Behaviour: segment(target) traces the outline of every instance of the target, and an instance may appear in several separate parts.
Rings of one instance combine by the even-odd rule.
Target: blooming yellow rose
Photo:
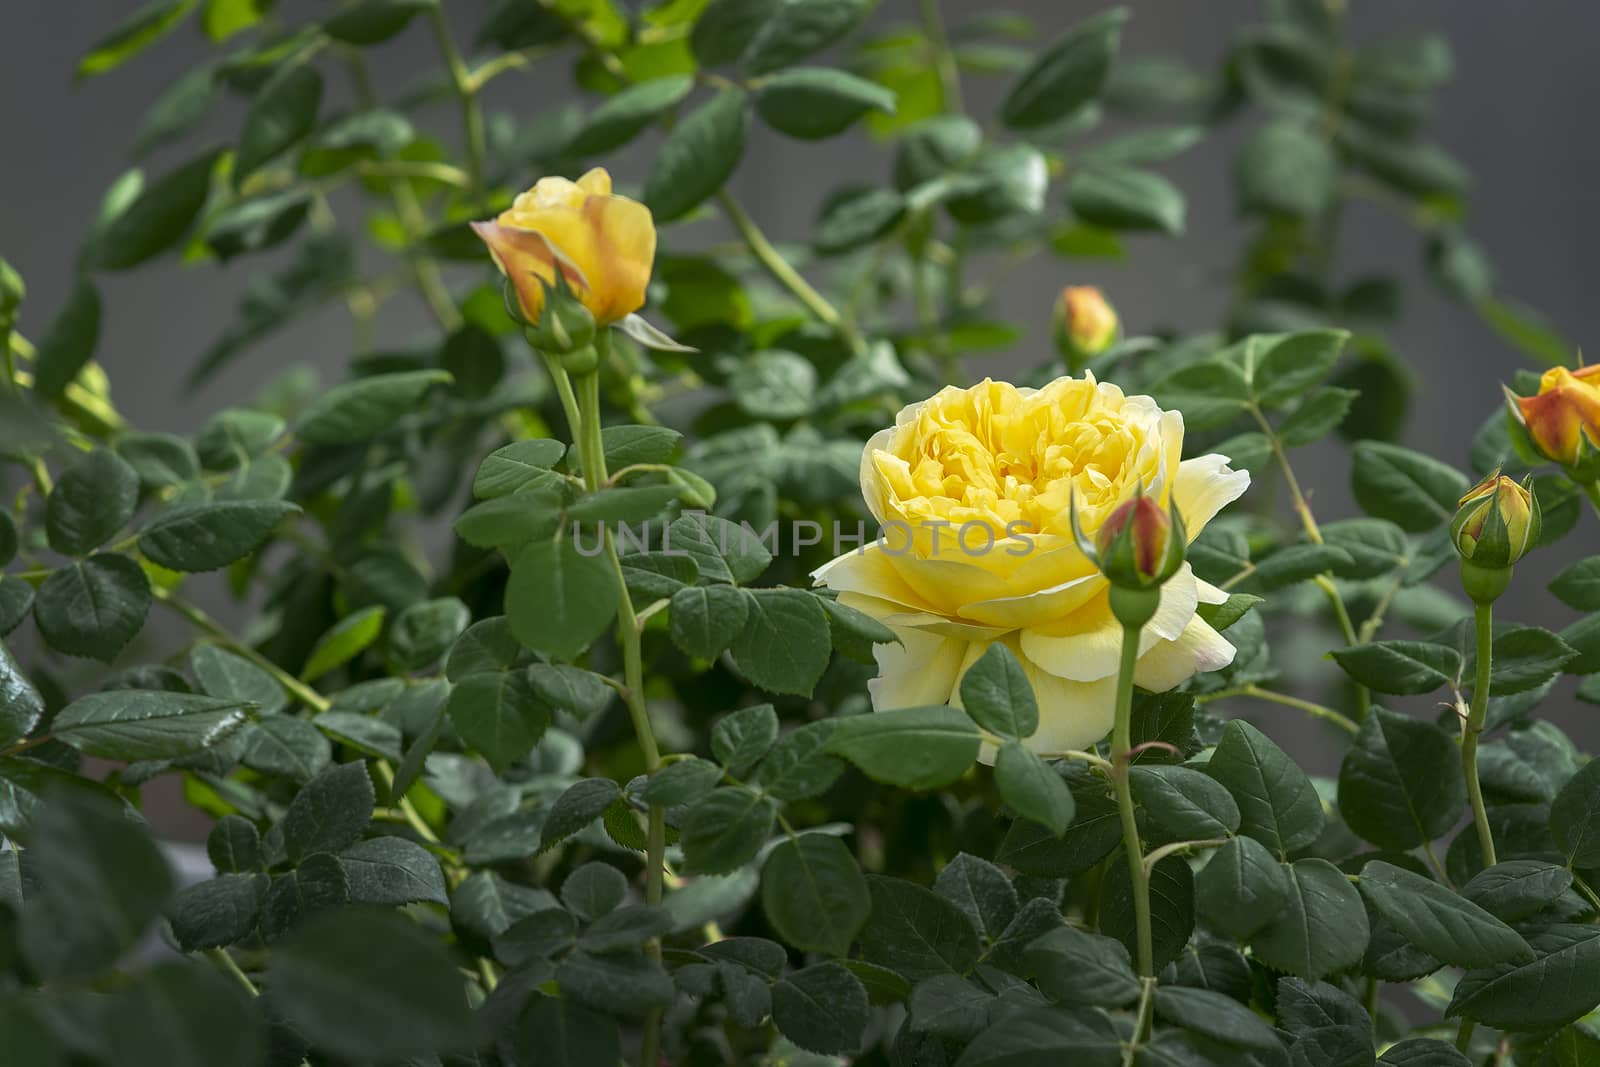
[[[656,235],[651,212],[643,204],[611,193],[611,178],[604,168],[594,168],[574,182],[560,177],[542,178],[493,221],[472,223],[474,231],[484,240],[496,262],[515,287],[523,315],[530,323],[538,321],[544,301],[544,286],[554,284],[558,267],[574,293],[602,327],[625,317],[643,305],[655,253]]]
[[[1069,507],[1075,496],[1080,528],[1090,537],[1142,485],[1145,496],[1163,508],[1175,501],[1190,538],[1249,485],[1248,473],[1232,471],[1220,454],[1182,460],[1183,416],[1087,376],[1058,379],[1038,391],[987,380],[967,390],[951,387],[900,412],[894,427],[877,433],[865,447],[860,476],[866,504],[885,530],[880,540],[835,559],[812,575],[817,582],[838,591],[840,602],[868,613],[893,629],[902,643],[876,646],[879,675],[869,686],[876,710],[959,702],[959,679],[993,642],[1003,642],[1018,657],[1037,694],[1041,726],[1028,745],[1044,753],[1084,747],[1101,739],[1112,726],[1122,628],[1109,610],[1108,583],[1072,536]],[[1165,691],[1195,674],[1230,664],[1235,649],[1196,614],[1199,603],[1221,603],[1227,594],[1196,578],[1186,563],[1162,587],[1159,610],[1142,631],[1135,683],[1148,690]]]
[[[1542,375],[1538,393],[1532,397],[1520,397],[1508,393],[1513,415],[1522,421],[1536,447],[1548,458],[1570,466],[1578,461],[1585,436],[1594,447],[1600,448],[1600,365],[1590,365],[1571,371],[1564,367],[1554,367]]]

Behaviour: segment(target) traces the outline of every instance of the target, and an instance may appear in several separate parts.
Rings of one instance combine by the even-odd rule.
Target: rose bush
[[[39,1067],[610,1067],[1167,1067],[1582,1066],[1600,1050],[1600,768],[1547,712],[1600,702],[1600,493],[1594,374],[1538,316],[1504,294],[1467,228],[1466,173],[1425,128],[1451,55],[1438,35],[1366,40],[1337,3],[1273,1],[1208,71],[1122,51],[1123,8],[1068,25],[865,0],[495,0],[353,0],[335,5],[155,0],[106,33],[79,64],[87,88],[176,32],[202,32],[216,49],[162,92],[132,139],[138,165],[110,183],[57,308],[22,252],[0,271],[0,1063]],[[262,366],[283,372],[257,394],[176,428],[133,425],[101,360],[161,369],[175,354],[132,352],[105,292],[158,258],[252,271],[234,319],[190,365],[189,387]],[[1484,417],[1465,455],[1400,443],[1411,405],[1442,403],[1395,351],[1401,280],[1356,271],[1341,253],[1342,217],[1398,207],[1383,233],[1532,365],[1504,365],[1510,399],[1448,397]],[[1102,263],[1182,233],[1187,208],[1164,163],[1237,126],[1231,176],[1245,237],[1216,329],[1154,330],[1161,308],[1115,308],[1089,281]],[[819,193],[815,227],[775,241],[730,182],[759,137],[817,141],[863,128],[884,154],[852,153],[850,179]],[[351,320],[348,375],[323,383],[284,326],[341,307]],[[1050,282],[1032,319],[1055,335],[1028,339],[999,296],[1017,263]],[[1299,459],[1312,444],[1348,478],[1358,515],[1331,516]],[[381,93],[391,41],[432,45],[438,67],[399,92]],[[522,71],[572,61],[572,93],[531,99]]]

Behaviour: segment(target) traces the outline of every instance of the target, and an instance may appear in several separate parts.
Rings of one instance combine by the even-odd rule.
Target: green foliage
[[[1560,334],[1505,291],[1467,227],[1465,170],[1425,129],[1451,54],[1435,35],[1368,41],[1339,5],[1283,0],[1232,34],[1213,72],[1125,52],[1126,8],[1062,19],[855,0],[489,3],[353,0],[314,11],[258,0],[182,0],[141,6],[84,54],[80,78],[164,60],[156,44],[191,20],[216,51],[169,80],[129,139],[133,157],[171,156],[117,177],[90,218],[62,306],[36,309],[10,265],[0,269],[0,959],[0,1043],[17,1063],[42,1064],[806,1065],[965,1067],[1591,1063],[1599,972],[1600,771],[1543,711],[1569,699],[1600,701],[1600,558],[1585,559],[1591,468],[1536,471],[1554,615],[1475,628],[1454,583],[1447,527],[1472,477],[1540,466],[1493,397],[1449,399],[1485,425],[1464,456],[1397,444],[1417,392],[1400,352],[1403,269],[1352,275],[1337,246],[1345,213],[1392,209],[1426,276],[1537,365],[1571,362]],[[816,590],[807,575],[873,536],[860,485],[863,445],[904,407],[976,372],[966,357],[1022,347],[991,264],[1077,277],[1184,232],[1189,205],[1165,164],[1226,132],[1243,239],[1217,329],[1121,337],[1089,369],[1183,416],[1186,459],[1220,451],[1257,484],[1188,547],[1204,621],[1235,649],[1230,663],[1131,700],[1125,730],[1064,750],[1078,716],[1110,724],[1113,675],[1038,681],[1042,667],[996,601],[954,621],[921,611],[937,578],[875,558],[859,588]],[[596,332],[597,350],[544,358],[506,311],[517,302],[467,224],[502,212],[531,180],[599,165],[651,209],[659,234],[644,311]],[[107,379],[123,275],[165,260],[252,276],[231,325],[202,352],[158,354],[189,385],[282,371],[249,401],[195,418],[189,436],[128,424]],[[769,237],[740,201],[753,144],[851,139],[864,164],[813,196],[814,227]],[[182,883],[146,821],[158,789],[209,821],[210,876]],[[319,382],[281,335],[336,306],[356,321],[347,380]],[[1335,518],[1293,463],[1312,444],[1346,463],[1358,515]],[[369,70],[388,49],[435,45],[439,62],[395,93]],[[545,64],[573,69],[573,92],[539,100],[495,82]],[[1042,385],[1064,369],[1033,338],[1023,382]],[[1327,731],[1298,745],[1272,716],[1303,713]],[[1048,597],[1075,598],[1086,572],[1050,570]],[[892,673],[914,698],[878,712]],[[1073,672],[1116,650],[1085,643]]]

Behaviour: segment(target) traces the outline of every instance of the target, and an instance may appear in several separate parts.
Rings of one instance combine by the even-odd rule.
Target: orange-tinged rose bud
[[[1522,558],[1538,540],[1541,526],[1541,514],[1537,500],[1529,488],[1496,471],[1466,493],[1461,499],[1451,528],[1454,544],[1460,556],[1483,567],[1509,567]]]
[[[1507,393],[1512,415],[1525,426],[1534,445],[1543,456],[1570,467],[1579,461],[1585,437],[1593,447],[1600,447],[1600,365],[1590,365],[1574,371],[1564,367],[1553,368],[1542,375],[1538,394],[1529,398]]]
[[[544,307],[546,287],[554,285],[558,271],[568,287],[601,327],[622,319],[642,306],[654,259],[656,235],[651,213],[643,204],[611,193],[611,178],[603,168],[594,168],[574,182],[558,177],[545,177],[515,199],[512,207],[490,222],[473,222],[473,227],[516,290],[520,310],[529,323],[538,323]]]
[[[1053,332],[1056,345],[1071,369],[1076,370],[1088,359],[1103,352],[1116,341],[1120,325],[1116,312],[1098,288],[1090,286],[1070,286],[1063,289],[1056,301],[1053,318]]]

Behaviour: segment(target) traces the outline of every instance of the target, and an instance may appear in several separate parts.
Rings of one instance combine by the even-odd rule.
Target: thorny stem
[[[451,79],[453,89],[461,105],[472,196],[481,207],[486,195],[485,174],[486,141],[482,111],[473,80],[452,36],[442,0],[430,9],[434,32]]]
[[[719,204],[751,252],[772,277],[787,289],[823,323],[840,334],[853,351],[860,351],[864,345],[853,327],[828,300],[824,297],[782,256],[736,199],[725,191],[718,194]]]
[[[1473,818],[1482,853],[1484,867],[1493,866],[1497,861],[1477,768],[1477,752],[1479,738],[1484,728],[1490,691],[1493,635],[1491,603],[1477,603],[1475,608],[1476,667],[1470,712],[1463,726],[1461,745],[1462,760]]]
[[[1290,463],[1286,449],[1258,405],[1251,404],[1249,410],[1266,438],[1290,493],[1294,508],[1310,541],[1319,545],[1324,544],[1324,539]],[[1322,590],[1329,602],[1342,635],[1347,645],[1357,645],[1360,641],[1342,596],[1330,575],[1325,573],[1316,577],[1315,584]],[[1356,721],[1364,720],[1371,704],[1371,694],[1366,686],[1358,684],[1356,688],[1357,702]]]
[[[1301,710],[1314,717],[1333,723],[1352,735],[1358,734],[1359,726],[1346,716],[1331,708],[1295,697],[1262,688],[1255,685],[1246,686],[1197,695],[1197,704],[1232,697],[1249,697]]]
[[[1112,747],[1112,775],[1121,821],[1124,849],[1129,870],[1135,915],[1138,971],[1145,978],[1154,976],[1149,890],[1130,782],[1131,716],[1134,671],[1138,657],[1140,627],[1124,625],[1118,679]]]
[[[932,49],[934,66],[940,81],[943,109],[947,114],[961,114],[965,110],[958,65],[950,46],[937,0],[919,0],[919,8],[924,30]]]
[[[653,774],[661,765],[661,757],[650,719],[644,691],[640,634],[641,626],[632,605],[614,542],[607,531],[604,537],[606,553],[616,578],[618,597],[618,636],[624,659],[625,702],[645,760],[647,773]],[[579,420],[572,430],[579,440],[585,478],[592,492],[607,484],[607,475],[601,432],[599,374],[594,371],[579,377],[577,384]],[[664,807],[653,803],[648,809],[646,843],[646,902],[653,907],[662,902],[665,843]],[[658,1061],[662,1012],[658,1007],[646,1015],[641,1048],[641,1064],[653,1065]],[[596,337],[600,365],[604,365],[609,354],[609,335],[602,330]],[[658,960],[662,951],[658,938],[647,943],[647,951]]]

